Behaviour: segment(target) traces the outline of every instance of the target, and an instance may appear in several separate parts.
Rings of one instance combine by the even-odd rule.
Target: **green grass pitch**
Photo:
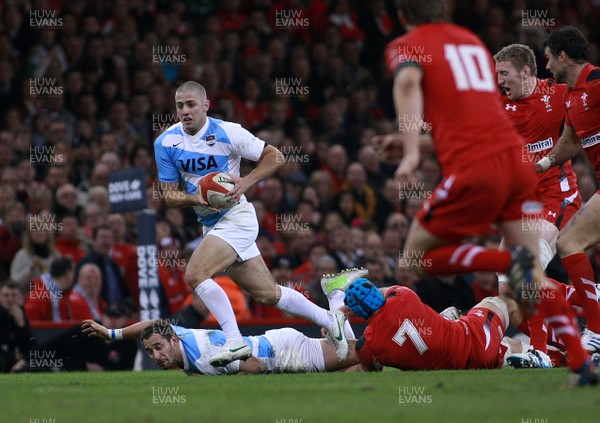
[[[350,422],[369,423],[392,422],[441,422],[590,423],[600,421],[600,388],[562,389],[568,375],[565,369],[541,370],[522,370],[403,372],[387,368],[383,373],[344,373],[207,377],[189,377],[179,371],[163,371],[96,373],[35,373],[0,376],[1,407],[0,422],[76,423],[199,422],[249,422],[272,423]]]

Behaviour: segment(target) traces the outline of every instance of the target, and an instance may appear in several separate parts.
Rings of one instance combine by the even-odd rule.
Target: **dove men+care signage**
[[[109,192],[111,209],[111,213],[119,213],[142,210],[147,207],[146,180],[146,171],[142,168],[133,168],[124,170],[114,171],[109,173]]]

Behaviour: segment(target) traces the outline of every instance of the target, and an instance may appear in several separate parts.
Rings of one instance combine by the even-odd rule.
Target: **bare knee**
[[[193,289],[194,289],[211,276],[204,272],[200,269],[191,269],[188,267],[185,272],[184,279],[187,284]]]
[[[249,293],[252,298],[257,302],[264,305],[271,306],[275,306],[278,302],[280,297],[280,293],[276,285],[275,286],[263,287],[256,289]]]

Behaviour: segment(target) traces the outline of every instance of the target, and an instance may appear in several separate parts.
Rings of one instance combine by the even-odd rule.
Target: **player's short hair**
[[[181,85],[177,88],[176,95],[179,93],[193,92],[196,91],[201,99],[207,99],[206,91],[203,85],[197,82],[193,81],[186,81]]]
[[[537,76],[537,67],[534,53],[532,49],[526,45],[520,44],[512,44],[503,48],[497,53],[493,57],[496,62],[511,62],[519,73],[525,66],[529,66],[532,76]]]
[[[164,338],[167,340],[169,340],[176,335],[172,327],[168,321],[163,319],[158,320],[154,320],[151,325],[142,330],[140,335],[140,339],[144,340],[149,339],[152,335],[157,334]]]
[[[563,51],[578,64],[590,62],[590,53],[589,44],[582,32],[574,26],[567,26],[551,32],[550,36],[544,42],[544,47],[548,47],[552,55],[556,57]]]
[[[417,25],[442,21],[446,20],[446,6],[447,0],[429,0],[426,5],[422,0],[399,0],[399,8],[404,14],[410,24]]]

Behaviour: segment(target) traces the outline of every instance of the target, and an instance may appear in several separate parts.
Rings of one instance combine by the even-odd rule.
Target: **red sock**
[[[578,253],[562,258],[562,261],[577,292],[586,318],[587,328],[596,333],[600,333],[600,307],[598,300],[594,283],[594,273],[590,262],[585,253]]]
[[[539,314],[530,317],[527,321],[529,329],[530,344],[532,345],[535,350],[541,351],[545,353],[547,352],[547,336],[548,338],[547,328],[545,327],[544,320]]]
[[[574,310],[577,317],[585,317],[583,314],[583,306],[579,296],[576,290],[573,286],[558,282],[551,278],[547,278],[555,283],[557,287],[563,294],[568,303],[571,305]]]
[[[435,248],[427,252],[423,257],[425,264],[422,268],[426,273],[436,275],[443,275],[463,273],[469,273],[475,271],[484,271],[505,273],[509,269],[511,262],[511,256],[509,251],[486,248],[472,244],[454,244]]]
[[[588,354],[582,347],[579,331],[575,324],[571,309],[562,295],[559,295],[560,291],[555,290],[551,288],[545,288],[540,291],[540,301],[537,305],[537,309],[541,316],[545,318],[549,326],[551,326],[557,336],[564,344],[566,348],[567,358],[567,363],[570,369],[577,370],[582,366],[584,361],[588,358]]]

